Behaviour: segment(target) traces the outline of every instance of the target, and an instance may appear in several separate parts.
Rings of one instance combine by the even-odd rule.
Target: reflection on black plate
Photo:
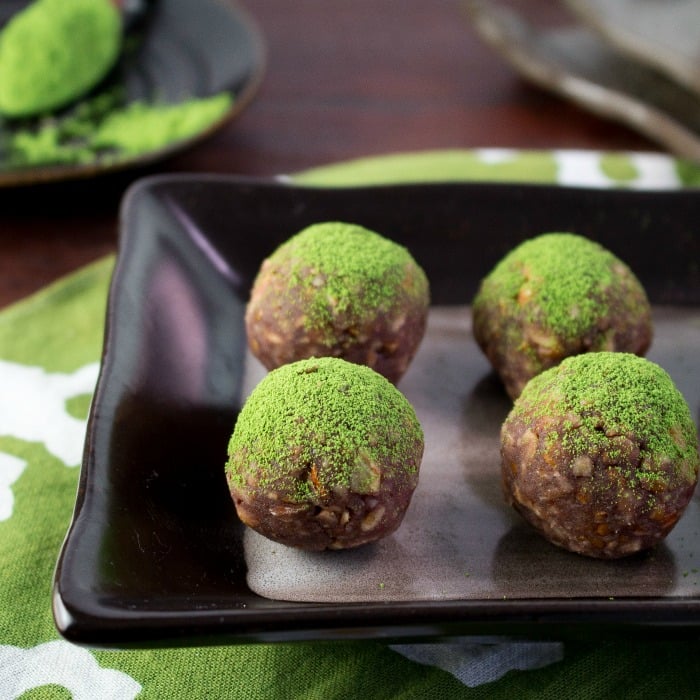
[[[55,573],[54,610],[58,631],[74,642],[118,647],[318,638],[432,638],[447,635],[572,636],[670,632],[696,634],[700,620],[700,588],[684,575],[693,552],[700,512],[696,498],[677,535],[651,556],[607,566],[601,579],[601,564],[577,558],[532,538],[501,501],[490,467],[499,460],[493,449],[461,464],[461,479],[473,500],[461,514],[462,526],[444,534],[459,544],[464,589],[443,596],[438,583],[425,597],[391,598],[390,582],[361,595],[363,601],[287,602],[259,596],[249,587],[244,532],[228,496],[223,469],[227,443],[242,396],[245,369],[244,309],[249,287],[261,261],[277,244],[310,223],[331,219],[355,221],[405,243],[430,276],[434,304],[455,307],[469,302],[482,275],[509,249],[524,238],[549,230],[572,230],[599,240],[631,265],[647,289],[661,321],[659,353],[673,363],[695,414],[700,398],[693,357],[682,356],[672,330],[680,323],[700,333],[700,240],[696,234],[700,200],[694,192],[650,192],[573,189],[534,185],[436,184],[323,189],[220,176],[163,176],[140,181],[128,194],[123,209],[120,251],[110,293],[102,370],[92,407],[75,514]],[[458,409],[440,419],[494,436],[507,405],[483,362],[465,347],[464,365],[474,368],[469,386],[460,379]],[[479,567],[481,594],[463,574],[472,564]],[[425,372],[419,376],[427,395],[439,393]],[[416,572],[422,565],[412,559],[409,536],[406,571]],[[439,497],[442,481],[434,478],[424,485]],[[441,522],[438,500],[430,528]],[[618,588],[612,598],[605,581]],[[633,577],[634,589],[621,585]]]
[[[120,62],[100,86],[82,100],[50,118],[0,122],[0,187],[93,176],[104,172],[145,164],[172,154],[193,144],[242,111],[252,98],[260,83],[264,70],[263,41],[255,25],[243,10],[231,0],[142,0],[144,11],[138,15],[126,17],[127,32],[124,53]],[[158,109],[166,105],[183,105],[193,100],[218,96],[224,99],[216,105],[212,118],[205,118],[190,134],[161,144],[139,146],[131,150],[121,150],[98,144],[81,150],[85,138],[72,139],[63,136],[63,132],[82,133],[86,123],[90,137],[97,117],[113,116],[118,109],[137,103],[142,107]],[[17,139],[37,132],[50,141],[57,127],[63,130],[60,138],[66,149],[61,152],[52,147],[52,154],[47,158],[41,146],[36,163],[27,164],[15,155]],[[143,124],[144,132],[152,127]]]

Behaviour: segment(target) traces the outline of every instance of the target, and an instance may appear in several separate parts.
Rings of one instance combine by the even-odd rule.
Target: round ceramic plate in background
[[[564,0],[565,4],[585,23],[620,50],[648,65],[659,69],[688,88],[700,92],[700,2],[695,0],[616,0]]]
[[[619,121],[647,136],[677,156],[700,162],[700,94],[690,90],[658,71],[631,59],[625,54],[614,49],[596,33],[576,23],[554,28],[532,24],[529,19],[501,0],[465,0],[465,7],[472,24],[479,35],[528,80],[552,91],[601,116]]]
[[[147,104],[175,104],[228,92],[233,98],[230,109],[213,123],[192,136],[146,152],[114,158],[97,155],[87,162],[71,164],[42,164],[18,167],[10,160],[7,151],[0,150],[0,186],[13,186],[96,176],[102,173],[143,165],[169,156],[190,146],[207,136],[242,111],[250,102],[261,82],[265,65],[264,43],[259,30],[247,14],[231,0],[152,0],[152,5],[132,30],[134,39],[139,42],[136,50],[125,55],[108,80],[109,85],[123,86],[127,102],[141,101]],[[27,127],[26,123],[8,121],[0,125],[0,130],[6,138]]]

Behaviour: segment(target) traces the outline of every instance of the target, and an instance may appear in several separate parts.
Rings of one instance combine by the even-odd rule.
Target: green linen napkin
[[[89,266],[0,313],[0,561],[2,565],[0,592],[0,699],[46,700],[157,699],[368,698],[656,698],[670,692],[677,697],[695,697],[700,686],[699,642],[575,644],[489,644],[461,643],[389,646],[379,641],[265,644],[199,648],[126,651],[86,650],[58,638],[51,616],[51,585],[56,558],[70,519],[76,491],[87,412],[98,369],[106,295],[114,259],[108,258]],[[700,183],[698,168],[651,154],[543,153],[488,150],[420,153],[365,159],[311,171],[294,178],[305,183],[336,184],[439,179],[500,179],[608,186],[675,187]]]

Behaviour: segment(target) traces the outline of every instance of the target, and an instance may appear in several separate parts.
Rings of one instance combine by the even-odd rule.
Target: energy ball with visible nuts
[[[342,549],[358,546],[387,536],[400,525],[417,483],[424,445],[422,429],[409,402],[393,384],[372,369],[337,358],[299,360],[272,371],[256,386],[239,414],[230,443],[226,475],[238,515],[244,523],[269,539],[307,550]]]
[[[505,494],[511,505],[552,543],[584,555],[600,558],[619,558],[654,546],[670,532],[682,514],[696,487],[699,463],[697,431],[686,402],[667,373],[655,363],[629,353],[598,352],[571,357],[532,379],[524,388],[503,425],[501,435],[502,475]]]
[[[296,360],[317,356],[333,356],[369,366],[396,384],[407,369],[424,335],[429,303],[429,284],[423,271],[404,247],[358,225],[334,222],[311,225],[284,243],[264,261],[254,283],[246,312],[246,330],[251,351],[269,370]]]
[[[475,339],[501,378],[509,397],[516,398],[528,380],[540,372],[559,363],[565,357],[593,351],[618,351],[644,355],[652,340],[651,308],[644,289],[629,267],[600,245],[584,237],[568,233],[550,233],[525,241],[503,258],[483,281],[473,303],[473,329]]]

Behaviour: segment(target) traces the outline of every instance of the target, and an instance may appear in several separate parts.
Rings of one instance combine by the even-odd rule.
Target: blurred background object
[[[657,68],[688,88],[700,93],[700,3],[694,0],[616,0],[564,0],[565,4],[585,23],[622,51],[642,62]]]
[[[211,0],[132,0],[122,5],[123,23],[108,0],[41,0],[14,16],[0,35],[0,107],[5,113],[0,154],[0,187],[87,177],[156,161],[196,143],[237,115],[249,104],[264,74],[264,44],[256,25],[240,6]],[[71,45],[69,36],[75,35],[76,45]],[[22,55],[31,48],[26,61]]]
[[[466,7],[474,27],[481,37],[527,79],[572,101],[596,114],[616,120],[637,130],[677,156],[700,161],[700,95],[649,64],[637,62],[633,54],[648,53],[640,50],[628,53],[620,52],[615,45],[607,43],[608,31],[599,33],[582,26],[573,18],[568,23],[553,28],[508,3],[485,0],[468,0]],[[660,42],[671,42],[671,31],[677,24],[666,22],[666,34]],[[673,4],[665,3],[666,15],[673,15]],[[630,3],[620,3],[632,14]],[[651,47],[648,54],[659,55]]]
[[[241,9],[257,25],[266,47],[265,74],[253,101],[236,118],[187,149],[170,153],[167,158],[88,179],[0,189],[3,225],[0,229],[0,306],[16,300],[75,268],[116,250],[119,202],[126,188],[138,177],[161,172],[206,172],[274,176],[350,159],[396,152],[459,148],[564,149],[663,153],[662,146],[625,125],[602,118],[525,80],[468,26],[463,6],[456,0],[352,0],[299,0],[291,5],[287,0],[214,0],[223,9]],[[531,22],[553,28],[570,25],[571,15],[562,5],[547,0],[513,0],[513,8],[525,10]],[[168,42],[171,46],[189,27],[181,24]],[[197,11],[205,0],[182,0]],[[231,34],[229,51],[235,51],[235,37]]]

